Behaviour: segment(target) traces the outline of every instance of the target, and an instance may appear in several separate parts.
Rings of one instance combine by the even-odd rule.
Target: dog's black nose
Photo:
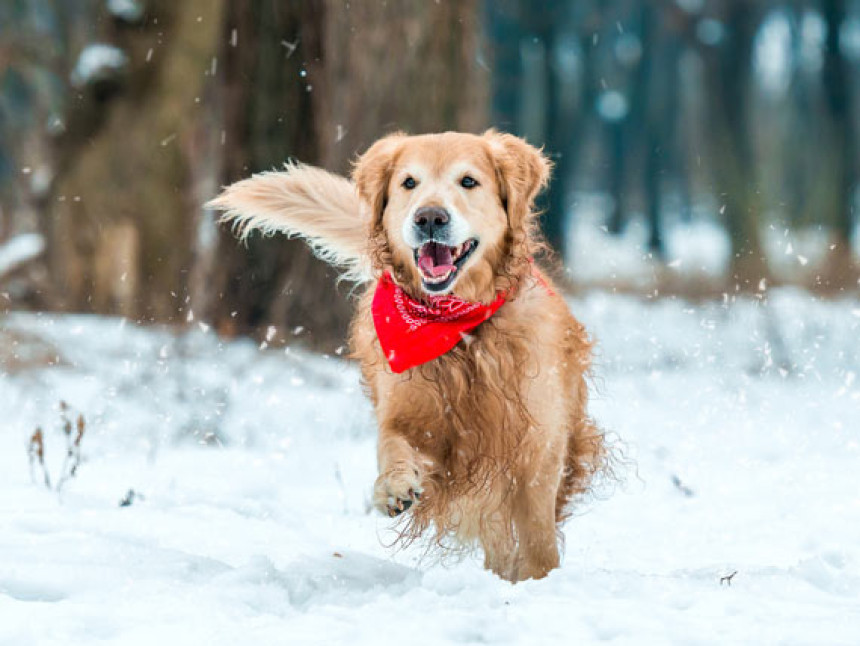
[[[435,233],[445,228],[449,223],[450,217],[447,211],[443,208],[435,206],[428,206],[417,209],[413,217],[413,222],[415,227],[421,234],[427,238],[432,238]]]

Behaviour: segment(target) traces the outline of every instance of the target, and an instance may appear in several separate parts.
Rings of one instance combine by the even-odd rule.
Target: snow
[[[108,10],[113,16],[130,23],[135,23],[143,17],[144,13],[144,5],[138,0],[107,0],[107,6]]]
[[[614,208],[614,199],[606,193],[583,191],[576,193],[571,222],[567,236],[567,254],[565,261],[569,278],[580,285],[589,287],[631,289],[635,292],[650,291],[663,285],[669,269],[675,281],[704,293],[724,283],[730,271],[731,242],[725,227],[717,220],[724,217],[726,205],[703,204],[696,208],[690,219],[683,219],[676,213],[668,213],[664,231],[665,262],[658,259],[649,248],[649,225],[644,216],[635,212],[628,215],[622,230],[617,234],[610,233],[608,226],[609,217]],[[814,284],[815,277],[826,272],[830,256],[836,249],[833,231],[820,225],[789,228],[780,222],[785,218],[777,209],[766,212],[761,230],[761,244],[770,270],[776,280],[789,284]],[[853,254],[860,256],[860,223],[853,237]]]
[[[0,244],[0,277],[7,275],[25,263],[35,258],[41,254],[45,246],[44,238],[40,234],[32,233],[25,233],[16,235]]]
[[[755,38],[753,46],[754,51],[753,55],[754,67],[764,90],[777,99],[781,99],[789,88],[794,71],[793,66],[793,35],[789,15],[782,11],[774,10],[766,17]]]
[[[73,86],[80,88],[100,80],[115,78],[118,72],[125,68],[128,63],[128,57],[123,51],[115,46],[103,43],[91,43],[82,50],[72,72],[71,79]]]
[[[625,118],[629,110],[628,102],[625,96],[620,92],[616,90],[608,90],[601,93],[598,97],[596,103],[597,111],[601,118],[609,122],[616,122]]]
[[[643,216],[633,216],[618,235],[610,233],[606,224],[609,212],[613,209],[613,201],[607,194],[580,192],[577,196],[568,241],[569,256],[566,263],[570,278],[583,285],[628,285],[641,291],[657,286],[662,264],[648,249],[649,227]],[[714,281],[725,275],[728,270],[731,253],[731,244],[725,229],[715,220],[705,215],[699,215],[689,221],[675,220],[666,228],[664,242],[667,267],[680,273],[686,281]],[[816,259],[822,254],[816,252],[814,245],[821,240],[815,237],[805,246]],[[782,255],[781,246],[777,254]]]
[[[391,551],[391,520],[369,512],[370,489],[375,475],[374,425],[353,364],[292,349],[260,348],[248,341],[225,342],[191,322],[186,332],[136,326],[118,319],[19,313],[0,319],[0,400],[5,416],[0,445],[0,644],[79,644],[392,643],[860,644],[860,433],[860,302],[824,301],[797,290],[773,290],[763,300],[739,298],[699,305],[668,299],[651,302],[594,292],[570,304],[599,341],[592,411],[624,451],[616,484],[607,481],[566,526],[564,565],[544,580],[511,585],[482,570],[479,557],[439,559],[419,546]],[[25,444],[37,424],[45,430],[46,460],[53,477],[62,465],[65,444],[56,407],[61,398],[87,421],[81,468],[59,495],[30,480]],[[136,493],[130,506],[118,505],[130,489]]]

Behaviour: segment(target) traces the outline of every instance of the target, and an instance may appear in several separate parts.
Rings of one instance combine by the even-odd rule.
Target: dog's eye
[[[402,183],[402,187],[408,190],[414,189],[418,185],[415,179],[411,177],[407,177]]]
[[[477,187],[479,184],[475,179],[470,176],[465,176],[461,179],[460,183],[463,188],[470,189]]]

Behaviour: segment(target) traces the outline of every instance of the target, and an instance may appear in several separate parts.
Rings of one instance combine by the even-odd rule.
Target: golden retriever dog
[[[397,133],[377,141],[356,161],[351,181],[310,166],[290,165],[282,172],[262,173],[228,187],[209,205],[223,211],[244,235],[254,229],[304,237],[322,258],[343,269],[350,278],[366,284],[351,327],[351,355],[360,362],[364,385],[373,403],[378,424],[378,473],[373,496],[375,507],[390,516],[401,516],[400,539],[407,542],[427,533],[443,548],[483,548],[485,567],[510,582],[543,577],[559,565],[560,523],[567,517],[569,501],[588,490],[593,477],[605,461],[604,436],[587,415],[587,384],[591,346],[583,326],[573,317],[561,296],[532,260],[540,246],[534,200],[548,180],[551,165],[541,152],[517,137],[492,131],[477,135],[451,132],[414,136]]]

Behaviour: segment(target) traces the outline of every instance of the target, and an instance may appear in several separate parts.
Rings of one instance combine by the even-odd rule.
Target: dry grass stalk
[[[28,446],[28,452],[31,478],[35,483],[36,479],[36,465],[38,464],[43,476],[43,480],[46,488],[51,489],[51,484],[49,474],[46,468],[44,458],[45,452],[43,432],[41,428],[36,428],[30,439]]]
[[[28,452],[31,478],[35,483],[37,466],[41,470],[46,488],[60,492],[67,481],[76,475],[81,462],[81,444],[86,431],[86,423],[83,414],[78,415],[74,424],[70,415],[71,408],[64,400],[59,403],[61,429],[66,439],[66,451],[60,475],[56,487],[52,487],[49,473],[45,461],[45,436],[40,426],[35,430],[30,439],[28,446]]]
[[[81,442],[85,432],[86,427],[84,418],[82,414],[78,415],[75,426],[77,431],[73,440],[72,435],[72,424],[66,413],[68,412],[68,407],[65,402],[61,402],[61,414],[63,422],[63,431],[66,437],[66,454],[64,460],[60,478],[55,489],[59,492],[67,481],[75,476],[81,461]]]
[[[737,569],[730,574],[725,576],[720,577],[720,585],[726,584],[730,587],[733,579],[738,573]]]

